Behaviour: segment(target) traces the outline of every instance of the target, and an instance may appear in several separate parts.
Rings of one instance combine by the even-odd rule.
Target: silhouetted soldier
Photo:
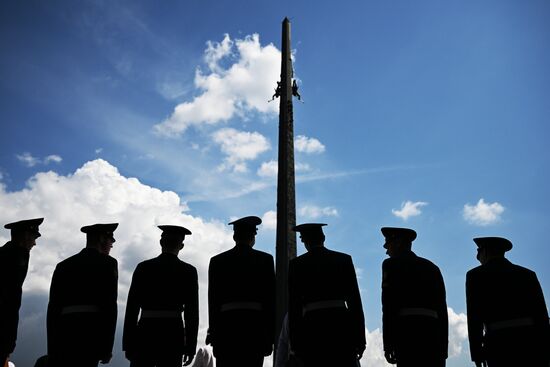
[[[22,286],[27,274],[31,249],[36,245],[36,239],[42,235],[39,232],[39,225],[43,222],[43,218],[24,220],[7,224],[3,227],[10,230],[12,239],[0,248],[0,365],[4,365],[9,355],[14,351],[16,344],[19,315],[19,310],[21,305],[22,293]]]
[[[487,365],[491,367],[514,366],[548,366],[550,359],[550,329],[548,321],[548,314],[542,290],[535,272],[511,263],[503,255],[512,248],[512,244],[508,239],[497,237],[473,238],[478,247],[477,257],[481,265],[469,271],[466,276],[466,288],[468,327],[471,357],[478,367]]]
[[[57,265],[52,278],[47,318],[48,352],[49,364],[55,367],[76,366],[84,367],[97,366],[98,362],[107,363],[111,360],[117,316],[117,286],[118,280],[117,261],[108,255],[115,241],[113,233],[119,224],[96,224],[82,227],[81,231],[86,233],[86,246],[81,252],[62,261]]]
[[[416,237],[416,233],[413,229],[384,227],[381,231],[385,238],[384,246],[390,258],[385,260],[382,265],[382,297],[383,319],[383,337],[385,356],[387,361],[400,367],[416,366],[431,367],[445,366],[445,361],[448,355],[448,318],[445,288],[443,278],[438,267],[428,260],[418,256],[411,250],[413,241]]]
[[[198,311],[198,280],[196,268],[178,258],[178,253],[183,249],[185,236],[192,232],[182,226],[161,225],[157,227],[162,230],[160,242],[162,253],[157,257],[140,263],[135,269],[129,291],[124,322],[123,348],[133,367],[181,367],[182,363],[187,366],[191,363],[196,351],[199,316]],[[182,312],[184,312],[184,324],[182,318]],[[141,317],[137,320],[141,309]]]
[[[255,243],[256,228],[261,222],[261,218],[250,216],[228,223],[234,226],[233,238],[236,244],[234,248],[212,257],[209,267],[209,286],[208,290],[209,308],[209,335],[206,342],[212,344],[217,367],[251,367],[262,366],[264,357],[270,355],[273,347],[274,333],[275,278],[273,257],[266,253],[252,249]]]
[[[289,323],[290,345],[295,355],[303,361],[306,367],[320,367],[327,366],[356,367],[366,347],[364,315],[355,270],[351,256],[346,254],[330,250],[324,247],[325,236],[321,228],[326,224],[310,223],[298,225],[292,229],[300,233],[300,237],[306,248],[306,253],[290,261],[289,268]]]

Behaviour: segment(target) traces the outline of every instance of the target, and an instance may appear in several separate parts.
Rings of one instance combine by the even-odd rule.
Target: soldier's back
[[[64,260],[57,265],[52,281],[48,314],[48,337],[54,349],[53,354],[92,356],[104,356],[105,351],[110,352],[114,335],[116,316],[117,281],[118,277],[116,260],[110,256],[101,254],[97,250],[85,248],[79,253]]]
[[[467,281],[470,297],[474,303],[471,307],[476,307],[476,313],[486,329],[485,340],[487,358],[496,365],[506,365],[506,363],[547,363],[548,359],[550,340],[550,328],[548,322],[548,315],[542,291],[535,273],[528,269],[514,264],[503,258],[490,261],[486,264],[470,270],[467,274]]]
[[[290,264],[289,280],[290,302],[289,317],[291,332],[291,343],[296,350],[303,354],[309,365],[316,365],[323,362],[334,363],[338,361],[343,365],[353,364],[356,349],[365,343],[364,338],[364,318],[352,260],[349,255],[328,249],[324,247],[313,248],[308,252],[292,260]]]
[[[393,345],[400,360],[443,360],[447,357],[448,335],[448,317],[446,305],[446,295],[443,279],[439,268],[429,260],[418,256],[412,253],[384,260],[383,265],[383,296],[382,301],[383,305],[384,337],[387,345]]]
[[[137,350],[144,352],[148,351],[158,355],[165,353],[183,354],[186,344],[196,344],[196,332],[190,331],[188,341],[186,335],[181,313],[185,310],[186,316],[190,316],[189,329],[194,329],[193,325],[198,323],[197,304],[197,272],[195,267],[179,259],[175,254],[162,254],[155,258],[144,261],[138,265],[135,271],[132,285],[135,297],[132,301],[141,309],[141,317],[139,321],[137,332]]]
[[[229,250],[215,256],[211,259],[209,271],[209,293],[210,321],[215,336],[214,347],[214,353],[216,357],[227,355],[238,355],[239,353],[263,355],[264,351],[273,343],[274,290],[275,285],[273,257],[269,254],[244,246],[237,246]]]

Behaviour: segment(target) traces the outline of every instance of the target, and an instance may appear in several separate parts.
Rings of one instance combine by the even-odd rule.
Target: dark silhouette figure
[[[298,98],[298,100],[301,100],[301,96],[298,91],[298,86],[296,81],[294,78],[292,85],[292,95]]]
[[[54,366],[49,366],[48,361],[48,357],[49,356],[45,355],[40,357],[36,360],[34,367],[56,367]]]
[[[355,367],[364,352],[366,345],[364,315],[354,267],[351,256],[324,248],[325,237],[321,228],[326,224],[309,223],[296,226],[292,229],[300,233],[300,237],[308,252],[290,261],[289,268],[289,326],[290,346],[296,357],[303,361],[305,367],[322,367],[326,366]]]
[[[385,356],[387,361],[400,367],[416,366],[431,367],[445,366],[445,362],[448,355],[448,315],[447,311],[445,287],[442,275],[438,267],[428,260],[417,256],[411,249],[412,243],[416,237],[416,232],[412,229],[383,227],[381,231],[385,238],[384,246],[390,258],[385,260],[382,265],[382,298],[383,320],[383,339]]]
[[[52,278],[47,318],[48,354],[50,364],[55,367],[78,366],[82,367],[97,366],[98,362],[107,363],[111,360],[117,314],[117,288],[118,278],[117,261],[108,255],[115,241],[113,233],[119,224],[98,224],[82,227],[81,231],[86,233],[86,246],[81,252],[62,261],[57,265]]]
[[[281,96],[282,90],[282,86],[280,81],[277,81],[277,87],[275,88],[275,92],[272,97],[272,99],[267,102],[270,102],[277,98]]]
[[[497,237],[474,238],[478,248],[477,258],[481,265],[469,271],[466,276],[466,291],[469,338],[471,357],[477,367],[486,366],[492,367],[513,366],[548,366],[550,361],[550,331],[548,314],[543,294],[536,275],[533,271],[514,264],[505,258],[504,254],[512,248],[512,244],[508,239]]]
[[[273,350],[274,332],[275,278],[273,257],[266,253],[252,249],[255,243],[256,228],[261,222],[261,218],[250,216],[229,223],[234,229],[235,247],[215,256],[210,260],[208,297],[209,301],[209,335],[206,342],[212,344],[217,367],[251,367],[262,366],[264,356],[269,356]]]
[[[19,310],[21,305],[22,293],[22,287],[27,274],[31,249],[36,245],[36,239],[42,235],[39,232],[39,225],[43,222],[43,218],[24,220],[7,224],[3,228],[10,229],[11,235],[11,240],[7,242],[4,246],[0,247],[0,365],[5,365],[8,356],[15,350],[19,317]]]
[[[128,296],[124,323],[123,348],[133,367],[181,367],[182,363],[186,366],[192,363],[196,350],[199,317],[198,310],[198,280],[196,267],[178,259],[178,253],[183,249],[185,236],[192,232],[182,226],[162,225],[157,227],[162,230],[160,242],[163,251],[158,257],[139,263],[134,272]],[[184,312],[185,325],[182,319],[182,312]],[[138,321],[140,310],[141,315]]]

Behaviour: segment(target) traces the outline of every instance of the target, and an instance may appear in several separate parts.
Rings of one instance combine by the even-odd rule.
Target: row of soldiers
[[[279,338],[275,366],[357,366],[366,346],[364,315],[352,256],[325,248],[324,224],[308,223],[294,227],[308,251],[289,263],[289,310]],[[477,260],[482,264],[466,273],[467,314],[471,357],[476,366],[549,366],[550,329],[542,290],[534,272],[509,262],[503,255],[513,247],[507,239],[496,237],[474,238],[478,248]],[[173,367],[191,364],[196,351],[198,328],[198,282],[196,268],[177,258],[190,231],[181,226],[161,225],[161,255],[138,264],[133,275],[127,301],[123,334],[123,350],[132,367]],[[117,262],[109,253],[115,241],[114,234],[118,223],[88,225],[80,229],[86,234],[86,247],[79,253],[59,263],[52,277],[47,317],[48,366],[96,366],[111,360],[117,316]],[[273,256],[253,248],[260,218],[253,216],[233,221],[235,247],[213,257],[209,264],[208,293],[209,325],[206,343],[212,345],[218,367],[259,367],[272,352],[275,341],[275,278]],[[382,233],[385,239],[384,247],[389,258],[382,263],[382,295],[384,352],[387,361],[400,367],[415,366],[439,367],[445,365],[448,346],[448,319],[444,281],[439,268],[428,260],[416,255],[411,249],[417,233],[412,229],[384,227]],[[43,218],[14,222],[4,226],[11,231],[11,240],[0,249],[0,362],[4,363],[15,348],[23,282],[26,276],[30,252],[40,234],[39,227]]]

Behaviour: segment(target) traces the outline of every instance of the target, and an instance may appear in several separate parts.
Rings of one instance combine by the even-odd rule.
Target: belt
[[[95,313],[100,312],[100,308],[96,305],[75,305],[73,306],[67,306],[62,308],[61,310],[61,314],[63,315],[77,313]]]
[[[434,310],[426,308],[402,308],[399,312],[399,316],[422,316],[431,317],[437,319],[438,317],[438,313]]]
[[[181,311],[171,310],[141,310],[141,318],[180,318],[181,316]]]
[[[503,329],[513,328],[517,327],[532,326],[535,324],[533,319],[528,317],[524,318],[521,318],[506,320],[491,322],[486,325],[488,331],[495,331]]]
[[[304,315],[308,312],[316,310],[328,309],[337,308],[347,308],[347,303],[343,300],[325,300],[327,301],[322,301],[312,302],[308,303],[303,306],[303,315]]]
[[[261,303],[257,302],[229,302],[231,303],[226,303],[221,305],[221,309],[220,307],[221,312],[237,310],[252,310],[261,311],[263,308]]]

